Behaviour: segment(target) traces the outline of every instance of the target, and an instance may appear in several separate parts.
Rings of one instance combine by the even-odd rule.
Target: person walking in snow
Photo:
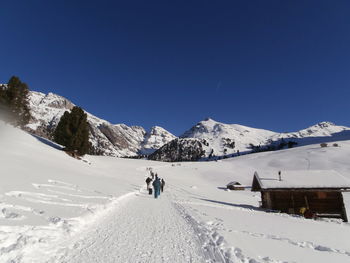
[[[147,186],[147,190],[149,190],[150,186],[150,184],[152,180],[150,177],[147,177],[146,181],[145,181]]]
[[[154,174],[152,170],[150,170],[150,175],[152,180],[154,180]]]
[[[158,197],[160,194],[161,183],[159,178],[158,177],[156,173],[155,175],[155,179],[152,184],[154,189],[154,197],[157,198],[158,198]]]
[[[163,178],[161,180],[161,192],[165,191],[164,190],[165,182]]]

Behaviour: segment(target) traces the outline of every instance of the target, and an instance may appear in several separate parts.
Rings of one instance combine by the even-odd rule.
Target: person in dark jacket
[[[158,198],[158,197],[160,194],[161,183],[159,178],[158,177],[156,173],[155,177],[155,181],[154,179],[152,186],[153,184],[154,192],[154,197],[157,198]]]
[[[165,191],[164,190],[165,182],[163,178],[161,180],[161,192]]]
[[[152,180],[150,177],[147,177],[146,181],[145,181],[147,186],[147,190],[149,190],[150,184]]]

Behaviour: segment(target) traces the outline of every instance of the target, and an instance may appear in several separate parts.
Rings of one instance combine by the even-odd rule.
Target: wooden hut
[[[245,190],[245,186],[241,185],[239,182],[235,181],[233,181],[226,185],[227,189],[234,190]]]
[[[343,200],[342,192],[350,190],[350,181],[335,171],[329,171],[308,170],[304,171],[285,171],[260,175],[255,171],[252,186],[252,191],[261,191],[262,206],[263,208],[280,211],[285,213],[305,215],[305,217],[319,217],[340,218],[347,222],[347,218],[346,211]]]

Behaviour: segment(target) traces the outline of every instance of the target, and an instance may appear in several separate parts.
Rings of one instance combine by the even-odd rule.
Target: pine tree
[[[54,140],[58,143],[62,145],[67,146],[69,145],[70,138],[72,135],[69,128],[69,123],[70,113],[67,111],[66,111],[61,118],[54,132]]]
[[[7,109],[6,96],[5,90],[4,87],[0,87],[0,113],[1,113],[0,117],[5,117],[3,116],[2,116]]]
[[[64,146],[66,151],[76,152],[80,155],[83,155],[89,152],[90,147],[89,140],[89,128],[87,120],[87,116],[84,112],[80,107],[75,106],[70,113],[66,111],[63,116],[62,116],[54,133],[54,140],[58,143]]]
[[[0,103],[2,109],[6,109],[12,118],[12,123],[16,125],[23,126],[29,122],[30,118],[30,111],[28,105],[28,100],[29,90],[27,84],[22,82],[18,77],[14,76],[10,78],[10,79],[6,88],[0,89]]]

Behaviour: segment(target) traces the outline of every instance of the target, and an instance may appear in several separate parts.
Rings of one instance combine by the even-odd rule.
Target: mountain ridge
[[[149,132],[140,126],[129,126],[125,124],[113,124],[86,111],[88,121],[90,129],[90,136],[89,140],[92,146],[90,154],[104,155],[120,157],[125,157],[138,155],[146,152],[150,153],[154,151],[164,144],[176,137],[163,128],[156,133],[152,132],[153,128]],[[51,139],[54,130],[65,111],[70,111],[75,105],[74,103],[62,96],[52,93],[45,94],[40,92],[30,91],[29,96],[29,107],[31,111],[32,117],[29,123],[26,127],[28,131],[40,136]],[[147,143],[143,141],[147,139]]]
[[[350,136],[346,132],[350,133],[349,127],[335,125],[334,123],[326,121],[321,122],[296,132],[275,132],[270,130],[254,128],[238,124],[228,124],[216,121],[211,118],[207,118],[197,123],[178,137],[158,125],[147,131],[142,127],[137,125],[129,126],[125,124],[113,124],[86,111],[90,129],[91,154],[124,157],[149,156],[155,160],[162,160],[162,156],[167,156],[166,160],[190,160],[217,157],[229,157],[249,152],[270,149],[281,148],[282,143],[284,148],[288,142],[293,142],[292,146],[329,141],[334,137],[338,138],[344,136],[350,140]],[[29,107],[33,116],[26,128],[30,132],[46,138],[51,139],[54,130],[64,112],[72,109],[76,105],[64,97],[51,92],[47,94],[30,90],[29,99]],[[176,151],[177,155],[165,153],[160,151]],[[191,156],[191,152],[195,153],[196,159]],[[172,142],[171,146],[163,147]],[[187,156],[178,156],[184,155],[185,151]]]
[[[296,132],[284,133],[275,132],[263,129],[253,128],[237,124],[227,124],[215,121],[209,117],[204,120],[199,122],[180,136],[176,142],[171,142],[165,145],[151,155],[150,158],[153,160],[167,161],[171,160],[176,161],[191,161],[194,159],[201,160],[207,160],[231,157],[247,153],[276,150],[311,144],[322,143],[345,139],[350,141],[350,127],[338,126],[331,122],[321,122],[302,130]],[[192,149],[190,149],[189,142],[187,139],[192,139]],[[178,154],[169,154],[169,150]],[[193,152],[194,157],[188,153]]]

